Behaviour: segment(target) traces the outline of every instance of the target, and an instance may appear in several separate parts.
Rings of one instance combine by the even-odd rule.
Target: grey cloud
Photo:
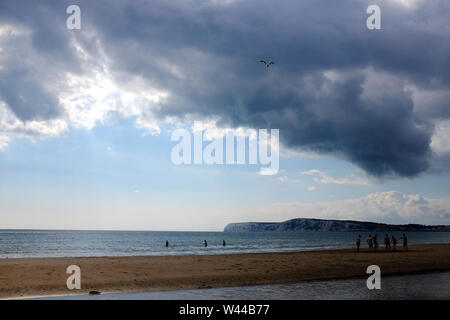
[[[33,120],[45,120],[57,118],[63,115],[64,111],[58,100],[58,94],[65,86],[65,72],[71,72],[75,74],[80,74],[87,71],[89,66],[82,66],[80,60],[71,44],[71,35],[65,27],[65,4],[61,1],[19,1],[1,1],[0,6],[0,25],[7,25],[13,28],[12,35],[10,30],[1,40],[0,45],[3,49],[0,53],[0,63],[3,67],[0,71],[0,99],[5,102],[18,118],[24,121]]]
[[[219,125],[279,128],[282,142],[289,147],[337,155],[353,162],[371,174],[379,176],[388,175],[415,176],[428,169],[431,156],[432,119],[439,116],[442,108],[433,107],[433,115],[417,111],[411,93],[404,89],[407,82],[423,90],[447,91],[450,86],[450,60],[448,56],[450,45],[448,16],[450,8],[448,1],[423,1],[418,9],[410,10],[389,1],[379,1],[382,11],[382,31],[368,31],[365,26],[367,1],[283,1],[277,2],[261,0],[236,1],[226,5],[217,5],[210,1],[191,2],[154,0],[146,2],[128,1],[78,1],[82,11],[82,30],[75,35],[85,49],[95,55],[98,48],[90,42],[98,38],[109,59],[109,66],[119,83],[126,83],[135,76],[141,76],[150,87],[168,91],[171,95],[155,112],[158,117],[220,117]],[[71,55],[70,46],[59,30],[44,41],[33,40],[34,48],[42,54],[48,52],[51,59],[63,61]],[[383,87],[369,88],[368,67],[391,76]],[[7,104],[23,118],[35,116],[32,111],[14,100],[19,95],[10,89],[5,89],[12,97]],[[44,1],[55,6],[35,19],[64,19],[64,5]],[[47,25],[33,22],[35,39],[50,30]],[[258,61],[262,57],[276,60],[276,65],[267,70]],[[339,78],[332,80],[323,75],[326,70],[334,70]],[[87,72],[81,64],[77,72]]]

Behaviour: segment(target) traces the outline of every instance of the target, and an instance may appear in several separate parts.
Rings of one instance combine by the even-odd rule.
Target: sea
[[[360,232],[283,232],[263,233],[193,232],[135,231],[83,231],[61,230],[0,230],[0,258],[41,257],[74,257],[107,256],[187,255],[226,254],[261,252],[281,252],[344,248],[351,248],[355,246],[355,239]],[[408,244],[450,243],[450,232],[408,232]],[[385,233],[381,230],[378,234],[380,246]],[[400,238],[401,232],[388,233]],[[360,233],[363,239],[369,234]],[[166,241],[170,242],[169,247],[165,246]],[[222,246],[224,240],[227,246]],[[204,246],[205,239],[208,245]],[[364,248],[364,239],[362,244]]]

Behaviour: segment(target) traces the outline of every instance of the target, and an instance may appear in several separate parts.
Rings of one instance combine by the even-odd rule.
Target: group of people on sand
[[[397,243],[397,239],[393,234],[391,238],[390,238],[386,232],[384,239],[385,248],[386,252],[393,251],[391,250],[396,250]],[[371,234],[370,234],[366,241],[368,243],[369,251],[372,252],[377,251],[377,250],[379,246],[378,239],[378,235],[376,232],[373,238]],[[407,236],[403,233],[402,237],[400,237],[403,243],[403,248],[408,251],[408,241]],[[357,239],[356,240],[357,251],[358,253],[360,248],[361,242],[361,235],[358,235]]]

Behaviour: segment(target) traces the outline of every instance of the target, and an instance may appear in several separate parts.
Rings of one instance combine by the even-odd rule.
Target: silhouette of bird
[[[258,62],[264,63],[267,68],[270,68],[268,67],[272,64],[276,64],[275,63],[274,61],[270,61],[268,64],[265,60],[261,60]]]

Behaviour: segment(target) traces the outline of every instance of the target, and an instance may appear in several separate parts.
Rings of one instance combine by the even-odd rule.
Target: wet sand
[[[6,298],[68,294],[81,294],[94,290],[104,292],[119,292],[190,289],[264,284],[287,283],[318,279],[332,279],[356,277],[367,277],[366,270],[367,266],[375,264],[380,266],[382,275],[432,271],[450,271],[450,244],[434,244],[413,246],[407,251],[399,250],[387,253],[380,247],[378,252],[372,253],[364,249],[359,253],[351,249],[276,253],[264,253],[216,255],[116,257],[56,258],[26,258],[0,259],[0,298]],[[66,286],[67,275],[66,268],[70,265],[78,265],[81,269],[81,290],[68,290]]]

